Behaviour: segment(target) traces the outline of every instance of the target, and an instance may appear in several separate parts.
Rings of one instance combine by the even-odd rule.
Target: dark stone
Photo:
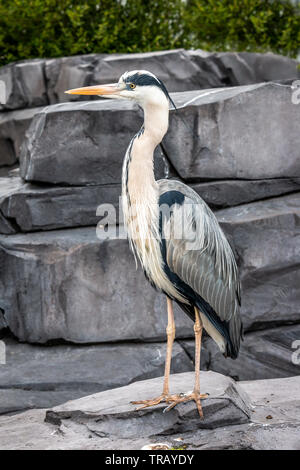
[[[275,84],[262,84],[228,89],[179,93],[172,95],[179,110],[170,112],[170,128],[162,143],[166,160],[160,165],[170,162],[169,169],[156,174],[157,178],[176,174],[184,180],[193,183],[205,180],[232,179],[260,180],[282,178],[297,180],[300,176],[300,169],[298,149],[300,145],[297,123],[299,119],[299,108],[291,102],[292,87]],[[27,181],[35,181],[75,185],[120,183],[122,161],[128,144],[142,123],[142,112],[133,104],[126,101],[102,101],[97,102],[71,103],[49,106],[35,116],[29,130],[21,152],[21,176]],[[157,154],[158,161],[162,158]]]

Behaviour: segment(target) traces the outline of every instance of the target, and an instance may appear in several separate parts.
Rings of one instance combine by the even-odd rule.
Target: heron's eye
[[[129,85],[131,89],[135,89],[136,87],[137,86],[133,83],[129,83],[131,84]]]

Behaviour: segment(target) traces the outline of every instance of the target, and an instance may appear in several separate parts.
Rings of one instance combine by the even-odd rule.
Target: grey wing
[[[240,286],[235,259],[231,248],[213,213],[205,203],[193,190],[182,183],[177,181],[162,180],[159,184],[161,195],[180,193],[184,195],[183,203],[178,203],[178,198],[169,197],[169,201],[175,200],[170,215],[162,218],[162,232],[165,239],[165,262],[170,272],[175,274],[183,282],[182,286],[188,286],[196,296],[196,304],[205,315],[213,327],[218,330],[227,342],[226,346],[227,354],[236,358],[239,349],[241,333],[240,304]]]

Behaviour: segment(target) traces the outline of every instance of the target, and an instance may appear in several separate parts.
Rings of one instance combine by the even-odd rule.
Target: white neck
[[[126,190],[132,203],[141,203],[153,201],[154,194],[150,195],[156,188],[156,184],[154,175],[153,160],[155,148],[161,141],[168,129],[168,120],[169,112],[167,100],[162,100],[161,104],[146,104],[143,106],[144,110],[144,129],[133,139],[131,147],[127,153],[125,158],[123,172],[123,195]],[[125,177],[124,172],[128,172]],[[126,183],[126,189],[124,186]]]

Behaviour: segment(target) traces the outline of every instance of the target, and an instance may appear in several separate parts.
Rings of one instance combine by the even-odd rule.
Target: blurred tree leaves
[[[200,48],[212,50],[272,51],[292,56],[296,56],[300,43],[300,7],[290,1],[278,0],[230,0],[58,0],[0,0],[0,65],[16,60],[39,57],[55,57],[88,53],[139,52],[179,48]]]

